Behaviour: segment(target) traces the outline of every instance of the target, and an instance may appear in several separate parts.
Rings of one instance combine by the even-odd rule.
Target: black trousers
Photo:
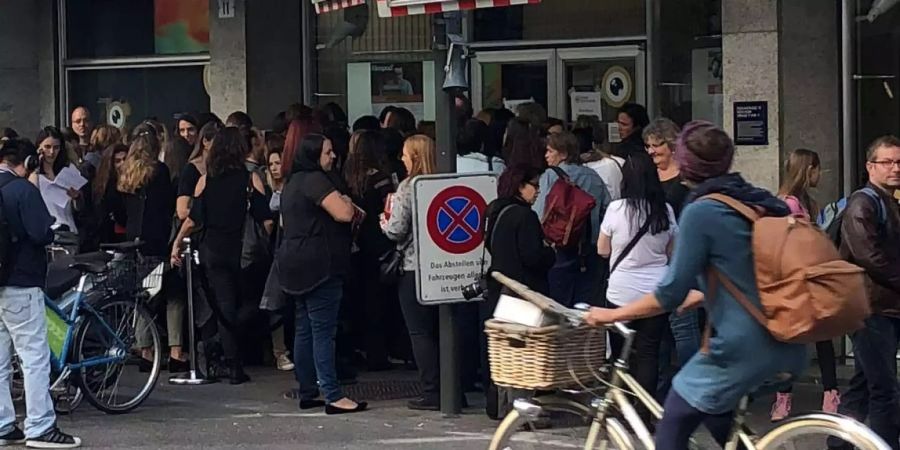
[[[438,308],[434,307],[424,306],[418,303],[415,285],[415,272],[405,272],[399,283],[399,293],[400,303],[411,341],[413,353],[426,396],[438,396],[440,392],[439,328],[438,319]]]
[[[205,281],[204,285],[210,305],[217,320],[219,334],[225,358],[236,363],[240,362],[239,351],[239,343],[241,339],[241,328],[238,324],[238,311],[241,292],[241,270],[239,264],[235,265],[210,260],[202,267]]]
[[[627,325],[636,332],[629,360],[630,372],[634,378],[651,396],[655,397],[658,386],[659,374],[660,346],[665,329],[669,326],[668,313],[656,316],[632,321]],[[612,358],[618,358],[622,351],[624,344],[624,338],[615,333],[609,332]],[[650,413],[640,404],[638,410],[645,422],[650,418]]]

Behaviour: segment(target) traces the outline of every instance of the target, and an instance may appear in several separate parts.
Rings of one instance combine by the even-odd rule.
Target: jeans
[[[433,306],[425,306],[420,304],[417,299],[415,282],[416,272],[405,272],[399,283],[399,294],[401,307],[408,330],[415,360],[418,368],[420,380],[423,385],[423,396],[434,398],[439,397],[440,391],[439,331],[438,326],[438,308]]]
[[[576,249],[557,250],[556,262],[548,274],[550,297],[567,307],[571,307],[578,303],[584,302],[596,306],[602,305],[605,301],[605,284],[606,277],[602,275],[603,269],[600,262],[601,258],[593,251],[589,251],[585,256],[579,256]]]
[[[335,337],[337,329],[337,323],[343,291],[343,279],[332,277],[308,293],[298,296],[289,296],[295,303],[296,319],[295,323],[296,331],[294,350],[295,373],[299,386],[301,400],[312,400],[318,397],[320,389],[327,402],[333,403],[345,398],[338,381],[335,360]]]
[[[224,355],[228,363],[240,365],[241,361],[239,347],[243,334],[238,318],[238,311],[241,289],[241,271],[239,265],[219,264],[214,261],[207,261],[204,271],[206,285],[204,287],[207,293],[210,306],[213,310],[218,321],[218,330]]]
[[[839,413],[864,420],[867,404],[870,428],[890,445],[894,449],[900,449],[900,409],[897,377],[896,356],[900,339],[900,319],[885,316],[878,314],[874,314],[865,320],[865,327],[852,335],[853,347],[856,363],[861,371],[855,374],[839,408]],[[829,447],[840,447],[834,444],[834,439],[829,439]]]
[[[700,349],[702,338],[700,322],[700,313],[696,310],[680,313],[674,312],[669,315],[669,327],[664,332],[662,339],[660,354],[660,380],[656,397],[663,401],[667,396],[673,378],[679,368],[684,366]],[[674,351],[676,365],[672,364]]]
[[[731,431],[734,416],[733,412],[715,415],[705,413],[694,408],[673,390],[671,390],[665,402],[663,416],[656,428],[655,445],[657,450],[687,450],[691,435],[701,424],[705,424],[712,436],[720,446],[724,447]]]
[[[24,376],[27,418],[24,423],[26,438],[35,438],[42,435],[54,426],[56,419],[53,403],[49,391],[50,369],[50,352],[47,336],[47,329],[43,291],[38,288],[25,288],[5,287],[0,289],[0,436],[11,432],[16,424],[16,415],[10,392],[12,349],[19,355]]]

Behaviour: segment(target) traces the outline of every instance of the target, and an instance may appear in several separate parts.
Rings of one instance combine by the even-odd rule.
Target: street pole
[[[451,418],[458,417],[461,412],[461,390],[459,368],[459,354],[457,334],[458,325],[454,304],[439,305],[439,341],[441,374],[440,379],[440,397],[441,411],[444,417]],[[447,50],[436,50],[434,54],[435,80],[435,101],[436,113],[435,117],[437,161],[439,173],[456,173],[456,145],[457,131],[454,98],[443,89],[444,77],[443,69],[446,63]]]

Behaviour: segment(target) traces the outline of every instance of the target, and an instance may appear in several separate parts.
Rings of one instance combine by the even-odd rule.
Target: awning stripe
[[[430,14],[472,9],[524,5],[541,3],[542,0],[438,0],[423,4],[404,6],[390,6],[390,0],[376,0],[380,17],[395,17],[411,15]]]

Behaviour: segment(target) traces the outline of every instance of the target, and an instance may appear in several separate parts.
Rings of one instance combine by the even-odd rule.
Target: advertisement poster
[[[209,0],[155,0],[155,48],[157,54],[184,54],[205,52],[209,50]]]
[[[371,63],[371,83],[372,113],[377,116],[386,107],[391,105],[409,109],[415,116],[417,120],[424,120],[423,67],[422,62],[414,62],[410,63]]]

